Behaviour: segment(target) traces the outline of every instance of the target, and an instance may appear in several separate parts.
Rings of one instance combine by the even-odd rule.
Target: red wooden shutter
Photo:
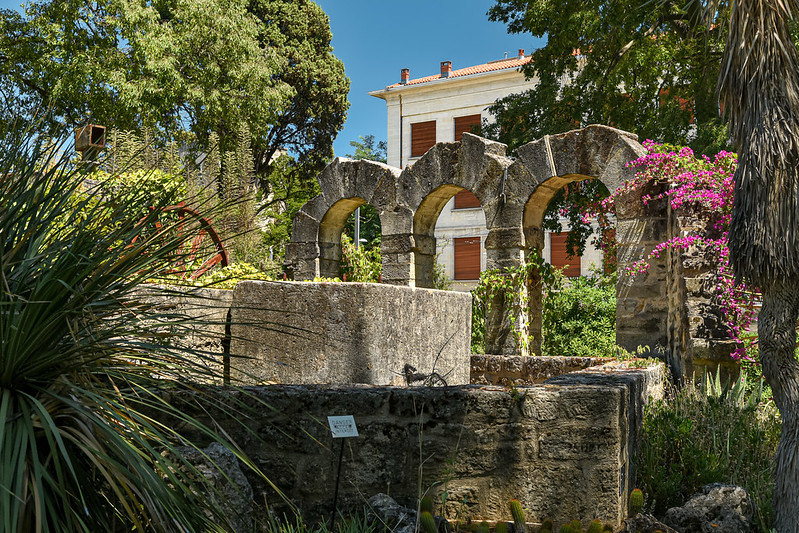
[[[578,256],[567,256],[566,240],[569,232],[563,232],[559,234],[555,233],[551,233],[551,259],[550,264],[555,267],[560,268],[569,265],[564,271],[564,275],[568,277],[578,277],[581,273],[581,258]]]
[[[463,190],[458,193],[454,196],[454,208],[457,209],[472,208],[481,207],[481,203],[474,194],[467,190]]]
[[[411,124],[411,157],[419,157],[423,155],[436,143],[436,121],[430,121]]]
[[[454,118],[455,125],[454,129],[455,131],[454,141],[460,141],[463,133],[466,132],[473,133],[473,128],[477,127],[478,132],[482,122],[480,114],[466,116]]]
[[[479,279],[480,273],[481,252],[480,243],[480,236],[475,237],[459,238],[454,238],[454,279],[459,280],[475,280]]]

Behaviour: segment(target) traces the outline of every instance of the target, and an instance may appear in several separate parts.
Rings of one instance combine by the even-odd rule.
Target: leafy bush
[[[565,282],[560,276],[555,285],[548,288],[543,300],[542,319],[542,351],[544,355],[560,356],[613,357],[615,344],[616,302],[615,284],[612,278],[606,277],[599,278],[579,277]]]
[[[382,257],[380,253],[379,242],[376,247],[361,246],[357,248],[347,234],[342,234],[342,258],[341,265],[342,275],[346,276],[346,280],[352,282],[371,282],[375,283],[379,281],[382,270]]]
[[[191,222],[164,225],[155,231],[155,213],[140,221],[138,208],[150,199],[147,190],[112,202],[98,195],[76,195],[84,179],[65,159],[58,159],[58,146],[46,150],[29,136],[7,136],[0,138],[0,290],[0,493],[0,531],[220,531],[231,520],[223,505],[224,497],[177,450],[177,446],[195,446],[177,426],[237,450],[217,434],[163,400],[163,395],[189,388],[191,382],[209,378],[208,355],[174,347],[171,336],[184,334],[188,318],[173,310],[165,310],[141,299],[140,283],[170,269],[192,231]],[[168,320],[174,333],[152,331],[151,325]],[[178,423],[168,426],[153,418],[155,412]],[[191,326],[201,327],[196,318]]]
[[[779,440],[781,425],[778,413],[773,403],[760,403],[760,390],[746,393],[747,383],[740,379],[733,387],[721,388],[717,382],[698,387],[689,385],[678,391],[673,391],[668,399],[650,403],[645,410],[638,484],[647,496],[647,507],[660,516],[670,507],[681,505],[704,485],[715,482],[739,484],[747,489],[757,507],[757,517],[763,530],[767,530],[773,520],[772,497],[774,485],[771,475],[771,465]]]

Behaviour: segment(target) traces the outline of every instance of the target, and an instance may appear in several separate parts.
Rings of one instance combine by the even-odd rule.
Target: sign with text
[[[329,426],[331,430],[333,438],[338,438],[357,437],[359,436],[353,415],[345,415],[343,416],[328,416]]]

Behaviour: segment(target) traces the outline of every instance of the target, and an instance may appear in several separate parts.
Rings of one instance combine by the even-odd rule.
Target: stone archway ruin
[[[401,170],[379,163],[338,158],[318,175],[322,193],[305,204],[295,217],[292,238],[286,252],[286,271],[296,281],[338,275],[341,228],[349,213],[362,203],[371,203],[379,213],[382,226],[383,283],[430,288],[435,257],[434,225],[444,203],[461,189],[468,189],[478,198],[484,209],[488,234],[485,243],[488,269],[520,265],[529,250],[543,247],[542,214],[555,192],[566,183],[589,178],[601,180],[611,192],[635,174],[626,164],[646,153],[633,134],[605,126],[594,125],[562,134],[547,136],[518,148],[516,160],[506,155],[506,146],[465,132],[460,142],[438,143],[412,166]],[[667,309],[646,304],[651,295],[665,293],[666,278],[631,278],[620,273],[617,290],[617,344],[632,351],[640,344],[667,346]],[[645,256],[663,235],[653,233],[652,214],[630,207],[634,202],[621,202],[617,212],[617,242],[620,268]],[[495,307],[486,319],[486,352],[499,354],[515,353],[516,346],[502,310]],[[541,291],[531,295],[532,335],[540,341]],[[641,309],[646,309],[648,327],[641,331]]]

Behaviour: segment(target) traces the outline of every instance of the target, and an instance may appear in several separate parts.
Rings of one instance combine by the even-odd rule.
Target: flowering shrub
[[[685,218],[690,218],[691,224],[684,227],[680,235],[658,244],[646,258],[625,269],[626,274],[635,275],[647,272],[650,260],[660,257],[666,250],[693,247],[702,253],[705,261],[715,269],[715,302],[723,313],[732,338],[744,344],[745,333],[755,318],[753,303],[758,296],[756,291],[734,281],[730,264],[727,243],[733,200],[733,176],[737,163],[737,155],[722,150],[712,159],[706,156],[697,159],[690,148],[662,145],[647,139],[643,144],[649,153],[628,164],[638,170],[635,178],[601,202],[601,212],[612,212],[615,200],[621,195],[632,190],[639,189],[652,182],[668,184],[664,191],[654,195],[641,195],[644,204],[657,200],[667,200],[672,208]],[[746,357],[742,347],[734,355]]]

